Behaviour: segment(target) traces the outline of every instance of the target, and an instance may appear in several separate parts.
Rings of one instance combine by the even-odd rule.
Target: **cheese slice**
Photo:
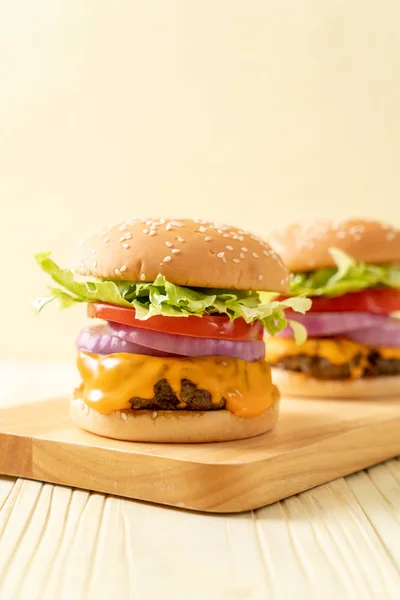
[[[277,391],[272,383],[270,367],[264,360],[250,363],[237,359],[222,357],[198,358],[164,358],[124,353],[101,355],[79,351],[77,357],[77,366],[82,379],[82,386],[80,390],[84,402],[91,408],[103,414],[109,414],[115,410],[131,409],[130,399],[136,397],[150,399],[154,398],[154,384],[161,379],[166,379],[179,399],[182,379],[188,379],[202,389],[208,390],[212,397],[212,402],[219,404],[223,397],[226,401],[226,408],[236,415],[243,417],[254,417],[268,410],[276,399]],[[178,408],[185,408],[186,404],[182,402]]]
[[[378,352],[383,359],[392,360],[400,360],[400,348],[384,347],[371,347],[349,340],[342,338],[323,339],[311,338],[301,345],[297,345],[293,339],[271,338],[266,343],[266,360],[272,365],[276,365],[286,357],[304,355],[312,357],[317,356],[329,360],[332,365],[342,365],[351,362],[356,356],[360,358],[355,365],[351,365],[350,371],[352,379],[363,377],[364,372],[368,365],[368,357],[373,352]]]
[[[372,350],[365,346],[356,342],[340,338],[332,339],[323,339],[309,338],[303,345],[297,345],[293,339],[271,338],[266,342],[266,360],[272,364],[275,364],[285,357],[302,355],[311,356],[318,356],[326,359],[335,365],[341,365],[351,361],[357,354],[366,355]]]
[[[400,360],[400,348],[386,347],[379,347],[375,349],[378,351],[380,355],[383,359],[392,360]]]

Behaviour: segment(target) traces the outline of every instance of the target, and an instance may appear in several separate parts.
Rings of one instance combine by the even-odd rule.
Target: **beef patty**
[[[392,359],[383,359],[377,351],[369,353],[368,362],[368,366],[366,370],[366,376],[383,376],[400,375],[400,360]]]
[[[224,409],[226,402],[224,398],[217,404],[213,403],[211,393],[204,389],[198,388],[196,384],[187,379],[182,379],[178,398],[166,378],[158,380],[154,386],[154,395],[152,399],[144,399],[139,397],[135,397],[130,400],[132,409],[161,410],[180,410],[207,411]],[[183,402],[187,406],[182,406]]]
[[[361,354],[355,356],[352,360],[340,365],[333,364],[328,359],[317,356],[300,355],[294,356],[282,357],[275,367],[291,371],[300,372],[316,379],[327,380],[350,379],[352,376],[352,368],[359,366],[362,360]],[[392,359],[383,359],[377,351],[373,351],[368,355],[366,365],[363,372],[363,377],[395,375],[400,375],[400,360]]]

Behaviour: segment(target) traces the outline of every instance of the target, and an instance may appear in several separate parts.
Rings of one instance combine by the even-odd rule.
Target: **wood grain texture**
[[[285,400],[279,425],[274,432],[243,441],[200,445],[150,444],[122,442],[99,437],[78,429],[69,419],[66,398],[4,409],[0,415],[0,471],[4,474],[30,478],[105,493],[197,510],[217,512],[237,512],[255,509],[400,454],[400,401],[396,399],[379,401]]]
[[[397,462],[392,461],[369,470],[358,486],[358,500],[351,489],[357,475],[325,485],[251,513],[236,515],[200,515],[37,482],[17,480],[11,490],[7,486],[7,498],[0,512],[0,597],[9,600],[105,600],[110,598],[147,600],[184,598],[190,600],[226,600],[231,598],[257,600],[291,600],[328,599],[397,600],[400,587],[400,567],[386,549],[389,533],[384,523],[374,527],[362,508],[370,494],[369,479],[376,476],[377,470],[389,475]],[[397,524],[397,545],[393,549],[398,558],[400,554],[400,528]],[[4,482],[0,478],[0,495]]]

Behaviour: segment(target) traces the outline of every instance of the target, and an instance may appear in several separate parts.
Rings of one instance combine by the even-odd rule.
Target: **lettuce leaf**
[[[341,250],[336,248],[331,248],[330,253],[336,264],[336,268],[329,268],[321,269],[311,272],[294,274],[291,284],[291,293],[296,295],[319,296],[333,297],[378,286],[385,286],[400,290],[400,267],[393,265],[374,265],[356,261]]]
[[[145,283],[102,279],[77,281],[70,270],[60,268],[50,257],[50,253],[35,254],[36,263],[61,287],[50,287],[48,296],[36,299],[32,304],[37,314],[49,303],[55,301],[62,308],[81,302],[102,302],[135,309],[137,319],[145,320],[157,315],[173,317],[202,316],[206,314],[225,314],[232,320],[242,318],[248,323],[260,321],[269,334],[273,335],[288,325],[283,309],[288,308],[304,314],[311,306],[311,301],[306,298],[289,298],[283,301],[271,300],[262,304],[258,292],[234,290],[229,290],[181,287],[168,281],[160,273],[153,283]],[[303,344],[307,333],[296,325],[294,331],[296,341]]]

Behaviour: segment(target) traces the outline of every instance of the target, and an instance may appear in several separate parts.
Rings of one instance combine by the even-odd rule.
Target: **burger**
[[[290,315],[307,328],[308,338],[305,344],[295,345],[290,331],[286,328],[267,342],[266,358],[273,367],[273,379],[283,393],[298,396],[339,397],[376,397],[400,395],[400,320],[393,315],[400,310],[400,231],[391,225],[372,220],[351,219],[339,221],[319,221],[308,225],[294,224],[272,235],[270,242],[275,251],[279,252],[292,274],[289,293],[310,296],[313,308],[305,315]]]
[[[283,311],[287,308],[305,311],[311,303],[304,299],[289,298],[281,302],[276,299],[277,294],[289,292],[289,274],[278,254],[263,240],[243,230],[202,220],[162,218],[158,219],[133,219],[113,225],[81,241],[71,270],[59,268],[47,252],[36,255],[37,264],[59,285],[50,288],[50,295],[35,301],[36,313],[53,300],[63,307],[86,302],[88,318],[97,319],[77,336],[77,367],[82,381],[70,400],[70,416],[79,427],[98,435],[124,440],[163,442],[205,442],[240,439],[264,433],[275,425],[278,415],[279,391],[272,383],[270,367],[265,361],[264,330],[273,335],[288,325]],[[299,340],[305,329],[296,327]]]

